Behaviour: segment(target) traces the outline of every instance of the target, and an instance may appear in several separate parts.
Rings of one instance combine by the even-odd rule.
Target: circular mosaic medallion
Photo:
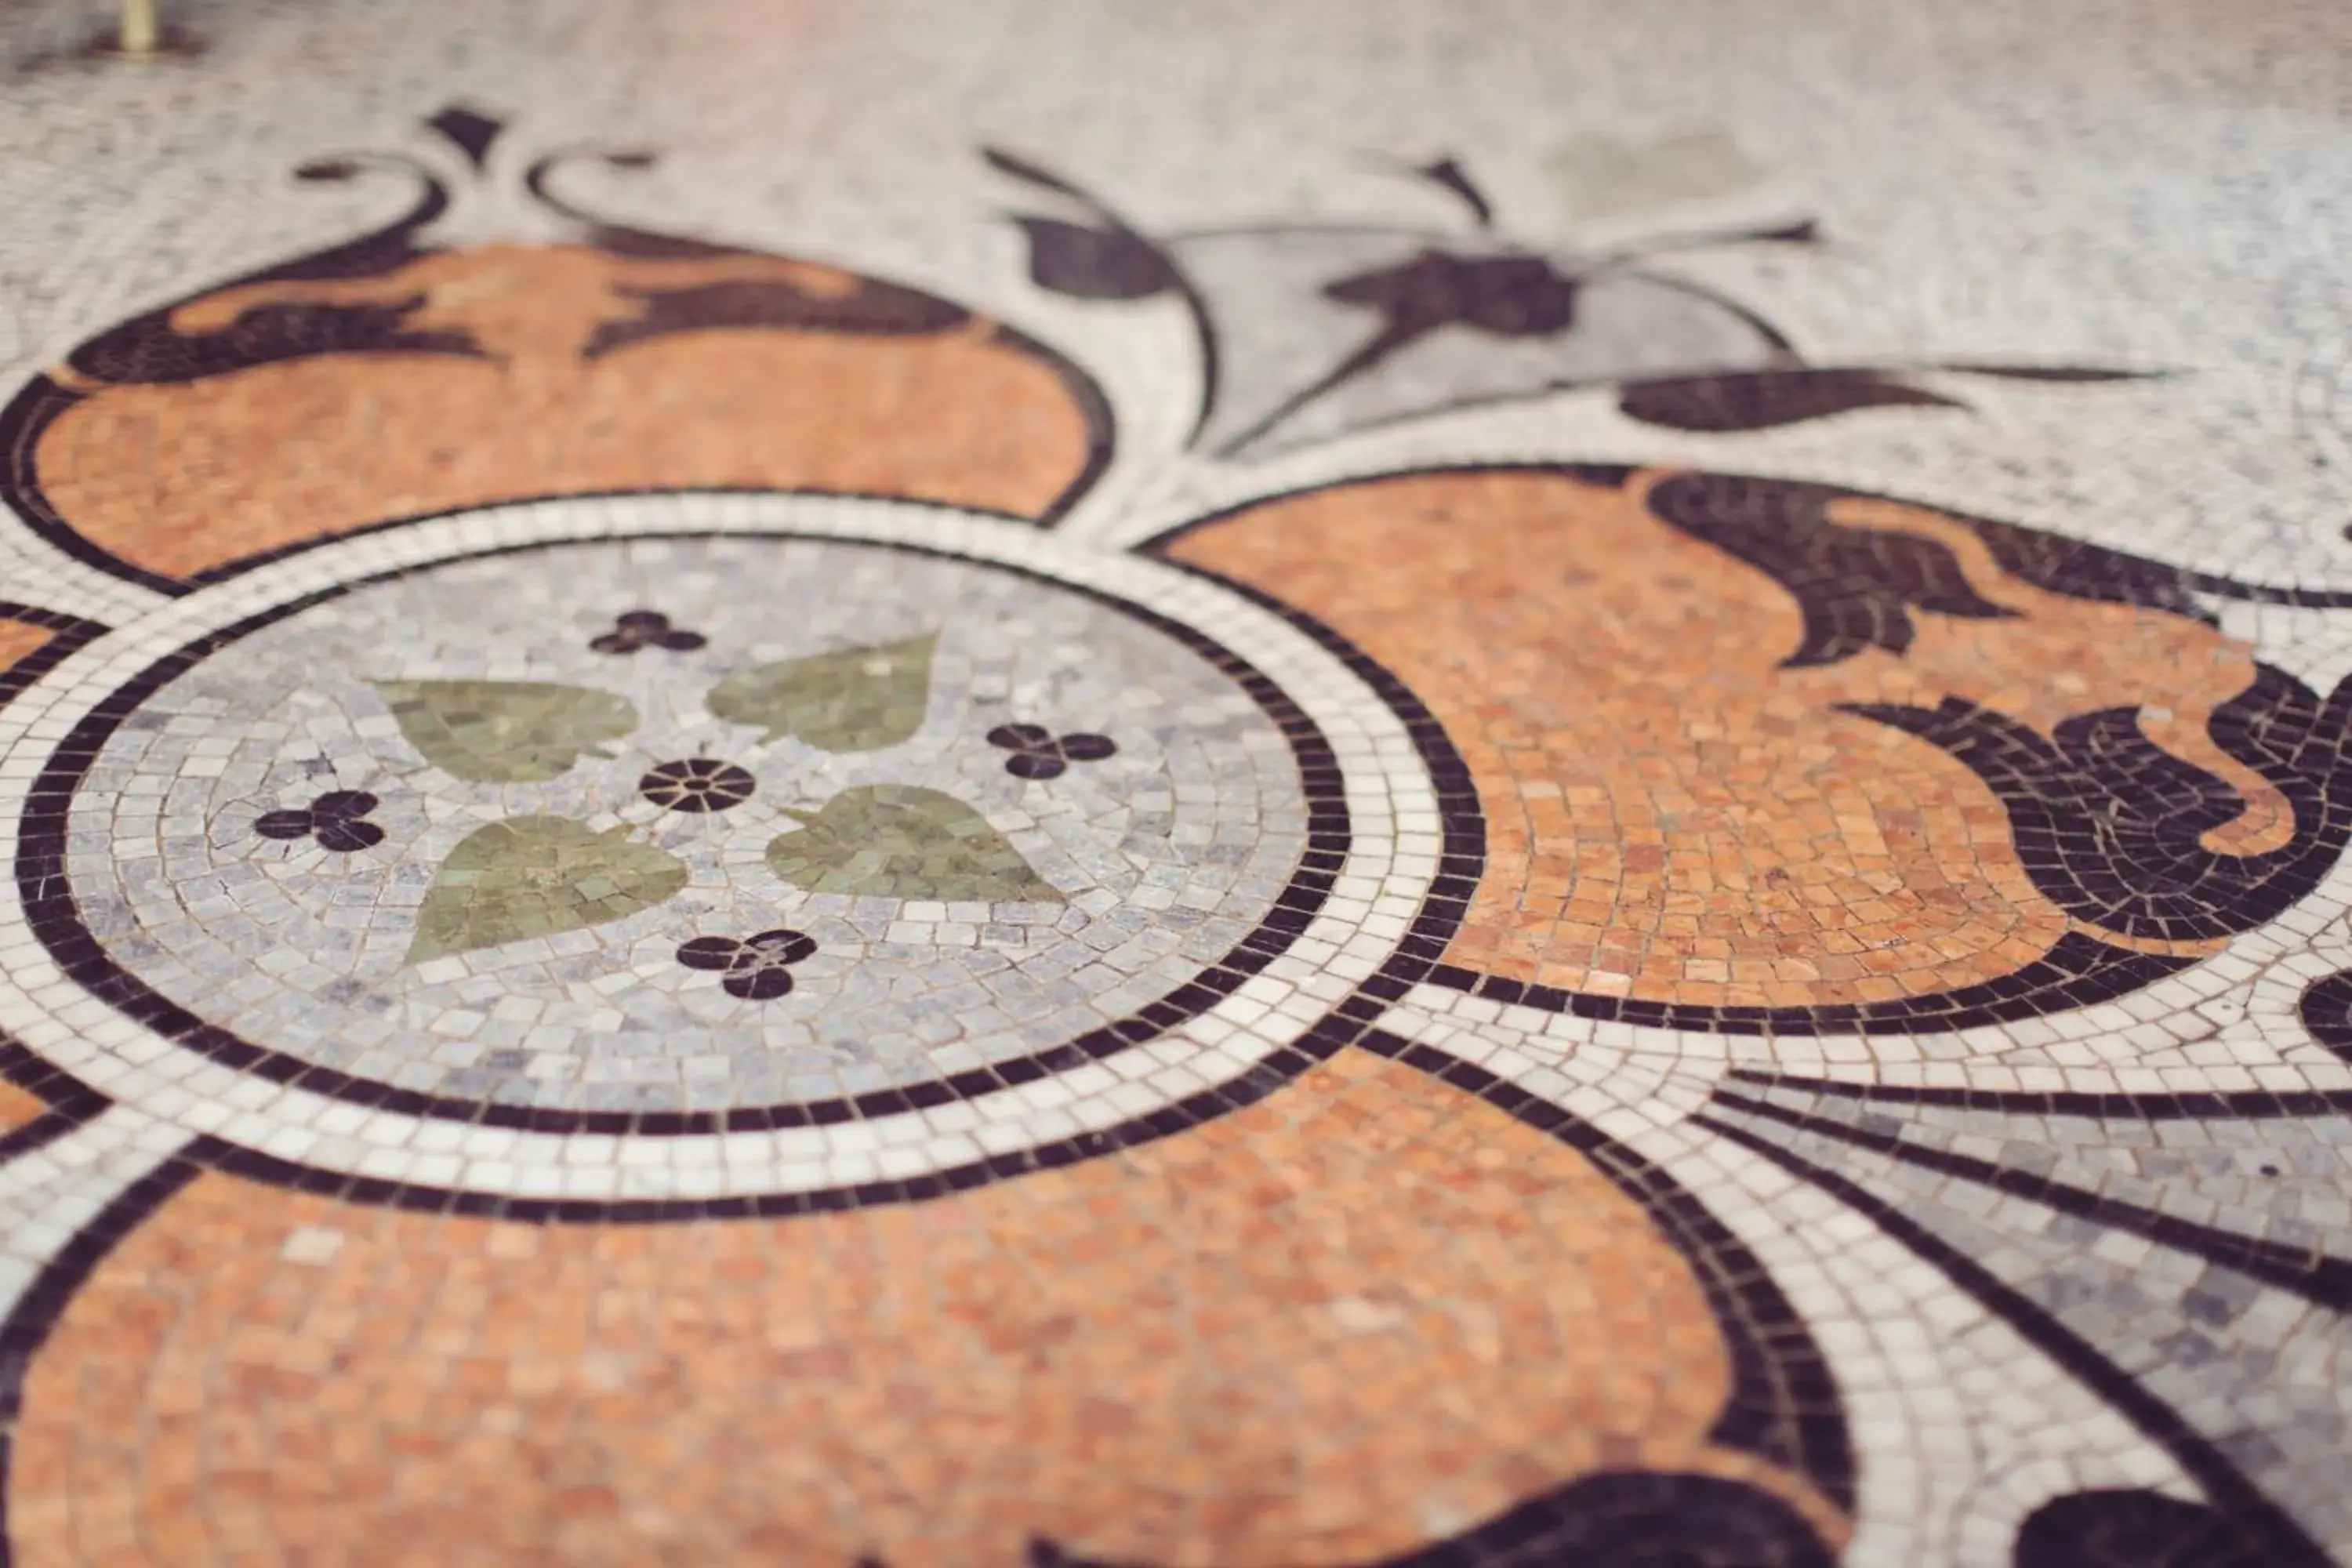
[[[1379,965],[1404,932],[1435,855],[1400,868],[1389,763],[1351,797],[1345,757],[1400,722],[1347,665],[1282,619],[1169,567],[1119,560],[1055,570],[1051,543],[998,523],[880,503],[650,497],[492,513],[540,537],[482,546],[478,516],[404,526],[204,591],[163,613],[191,633],[161,661],[117,637],[84,651],[63,707],[95,685],[85,660],[129,673],[78,722],[27,801],[23,850],[65,875],[19,878],[26,913],[65,973],[149,1032],[220,1067],[283,1085],[273,1116],[328,1099],[404,1121],[667,1140],[890,1123],[919,1167],[1160,1113],[1267,1060]]]

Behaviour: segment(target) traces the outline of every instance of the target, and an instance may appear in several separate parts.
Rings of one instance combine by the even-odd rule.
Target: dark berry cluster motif
[[[705,647],[707,639],[701,633],[673,627],[669,616],[655,611],[636,610],[618,615],[614,630],[593,638],[589,645],[593,651],[614,655],[629,655],[647,647],[682,652]]]
[[[757,785],[754,776],[740,766],[715,759],[691,758],[663,763],[641,776],[638,791],[650,802],[667,809],[689,813],[724,812],[750,798]]]
[[[746,1000],[769,1000],[790,994],[795,984],[789,968],[817,952],[817,942],[801,931],[779,928],[741,939],[718,936],[698,937],[678,947],[676,957],[682,965],[697,970],[723,972],[721,986],[729,994]]]
[[[1017,723],[995,727],[986,737],[991,744],[1014,753],[1005,762],[1005,772],[1026,780],[1049,780],[1062,775],[1070,763],[1090,763],[1114,755],[1118,747],[1108,736],[1089,732],[1072,732],[1056,736],[1042,725]]]
[[[363,818],[379,805],[378,796],[363,791],[333,791],[320,795],[307,808],[277,810],[263,814],[254,822],[255,830],[263,837],[284,841],[313,837],[321,847],[336,853],[352,853],[382,843],[385,830]]]

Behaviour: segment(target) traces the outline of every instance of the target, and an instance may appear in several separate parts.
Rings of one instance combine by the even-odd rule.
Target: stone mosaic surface
[[[711,1110],[856,1094],[977,1069],[1106,1028],[1192,980],[1265,921],[1304,852],[1307,805],[1295,754],[1273,714],[1199,653],[1106,603],[972,563],[837,543],[677,539],[500,553],[365,584],[243,634],[152,689],[99,749],[65,825],[76,906],[110,960],[171,1003],[262,1048],[436,1098],[576,1109]],[[764,1007],[680,956],[696,942],[744,940],[782,926],[814,943],[790,969],[791,1003]],[[688,606],[640,647],[611,629],[650,626],[646,602]]]
[[[137,68],[92,58],[86,7],[33,0],[0,25],[0,1563],[803,1563],[855,1568],[2309,1568],[2352,1563],[2352,459],[2341,371],[2352,333],[2352,17],[2326,5],[1790,4],[1766,22],[1701,5],[184,5],[194,52]]]

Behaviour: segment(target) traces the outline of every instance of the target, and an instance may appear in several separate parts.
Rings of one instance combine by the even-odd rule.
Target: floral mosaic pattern
[[[781,928],[744,938],[709,937],[696,938],[678,947],[677,961],[691,969],[722,972],[721,986],[731,995],[747,1000],[768,1000],[789,994],[794,984],[789,969],[816,952],[818,943],[803,932]]]
[[[687,867],[667,851],[561,817],[531,816],[491,824],[467,837],[440,865],[421,910],[411,963],[620,920],[667,900],[688,886]],[[973,903],[1066,901],[973,806],[934,788],[876,784],[840,792],[813,812],[785,811],[804,825],[771,839],[765,859],[781,879],[812,893]],[[637,709],[612,692],[544,682],[373,681],[405,738],[436,766],[468,783],[544,783],[638,729]],[[729,672],[706,692],[703,704],[719,720],[763,730],[761,745],[790,737],[835,753],[888,750],[913,739],[926,714],[937,633],[883,645],[818,654]],[[696,815],[728,811],[752,798],[758,781],[749,770],[719,759],[695,757],[660,762],[638,780],[637,794],[663,810]],[[324,847],[346,852],[382,841],[383,829],[359,819],[380,803],[366,792],[332,791],[305,810],[265,813],[254,826],[267,837],[316,837]],[[1108,736],[1019,724],[991,730],[989,743],[1014,751],[1006,771],[1027,781],[1056,778],[1072,761],[1098,762],[1118,751]],[[630,611],[588,647],[607,655],[650,645],[682,653],[708,646],[703,635],[671,631],[667,616]],[[729,994],[763,1000],[791,988],[781,965],[755,968],[769,989],[740,990],[730,973]]]
[[[1061,776],[1072,763],[1093,763],[1115,754],[1117,746],[1108,736],[1084,731],[1056,735],[1045,726],[1028,723],[998,726],[988,733],[989,743],[1013,753],[1005,762],[1006,772],[1019,778],[1043,781]]]
[[[158,994],[256,1049],[424,1096],[459,1121],[482,1099],[572,1114],[787,1105],[942,1080],[1110,1027],[1188,984],[1278,911],[1306,835],[1307,787],[1276,715],[1217,662],[1114,607],[977,562],[916,561],[856,541],[698,539],[623,545],[585,542],[436,564],[291,611],[163,683],[98,755],[78,806],[77,875],[98,878],[141,929],[98,939]],[[701,606],[702,647],[621,662],[575,634],[640,595],[646,577],[762,583],[763,595]],[[672,956],[691,941],[782,928],[806,931],[822,954],[796,968],[791,1004],[745,1014],[734,991],[692,984]],[[1052,782],[1011,776],[985,736],[1012,695],[1080,722],[1116,713],[1126,745]],[[294,809],[331,816],[363,784],[384,848],[292,858],[261,829]],[[471,624],[440,639],[430,668],[378,673],[419,591]],[[252,968],[291,946],[309,955],[291,996],[248,994]],[[176,844],[161,882],[88,834],[126,845],[162,831]],[[217,826],[184,841],[149,809],[176,795]],[[190,879],[226,889],[200,920],[174,910]],[[889,601],[839,592],[858,581],[888,580]],[[912,621],[932,630],[877,638],[871,628]],[[490,679],[520,667],[550,679]],[[328,773],[354,787],[320,795]]]
[[[368,792],[337,790],[321,795],[307,807],[266,812],[255,820],[254,830],[266,838],[289,840],[314,837],[322,848],[345,854],[374,847],[383,840],[383,829],[365,818],[382,803]]]
[[[1013,246],[990,312],[871,272],[609,216],[691,174],[453,102],[401,153],[320,151],[303,186],[408,193],[372,232],[187,277],[177,302],[110,298],[0,410],[14,601],[0,605],[0,816],[16,845],[0,954],[0,1329],[8,1561],[666,1561],[1165,1568],[1667,1562],[1729,1568],[2322,1568],[2352,1552],[2335,1457],[2350,1442],[2352,953],[2352,740],[2343,574],[2021,511],[1923,459],[1935,430],[2110,422],[2192,394],[2197,358],[1947,334],[1874,355],[1822,329],[1824,292],[1885,231],[1782,178],[1792,139],[1747,125],[1579,129],[1555,146],[1381,162],[1352,219],[1265,188],[1228,221],[1087,142],[973,147],[960,167],[978,203],[927,277]],[[810,224],[811,254],[856,255],[858,228]]]

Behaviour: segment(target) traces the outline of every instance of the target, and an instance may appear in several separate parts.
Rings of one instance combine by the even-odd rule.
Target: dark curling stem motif
[[[1975,772],[2004,804],[2021,860],[2042,894],[2075,918],[2133,939],[2201,940],[2244,931],[2275,918],[2316,886],[2352,834],[2352,776],[2341,742],[2349,700],[2343,687],[2326,703],[2292,676],[2261,666],[2252,687],[2214,710],[2208,730],[2216,745],[2278,789],[2291,806],[2296,831],[2291,843],[2263,855],[2235,856],[2208,851],[2201,836],[2241,816],[2247,803],[2231,784],[2161,750],[2139,730],[2136,708],[2077,714],[2048,735],[1958,696],[1933,707],[1864,702],[1843,709],[1933,742]],[[1911,647],[1919,613],[1983,620],[2018,614],[1976,592],[1951,551],[1935,540],[1834,521],[1832,504],[1862,498],[1826,486],[1738,476],[1683,474],[1658,482],[1647,496],[1656,518],[1768,574],[1798,602],[1804,628],[1784,668],[1828,665],[1873,648],[1900,656]],[[1957,517],[1948,521],[1974,533],[2006,572],[2047,592],[2208,620],[2183,574],[2157,563],[1990,521]]]
[[[730,280],[669,290],[625,285],[617,292],[636,303],[635,316],[602,324],[583,346],[583,358],[593,360],[636,342],[696,331],[764,328],[813,330],[877,335],[923,335],[949,331],[970,320],[961,308],[916,291],[869,279],[858,279],[838,298],[776,279]]]
[[[1935,743],[1975,772],[2001,800],[2021,862],[2038,889],[2068,914],[2133,939],[2199,940],[2245,931],[2275,918],[2314,889],[2335,862],[2352,830],[2352,768],[2346,761],[2346,726],[2352,714],[2352,680],[2324,702],[2301,682],[2272,667],[2259,666],[2252,686],[2214,710],[2208,731],[2219,748],[2270,782],[2292,806],[2295,829],[2292,842],[2268,853],[2242,856],[2212,853],[2200,836],[2240,816],[2246,802],[2231,785],[2162,751],[2140,731],[2136,709],[2108,709],[2064,720],[2051,737],[1959,697],[1948,698],[1935,710],[1894,704],[1853,704],[1845,709]]]
[[[320,795],[307,808],[278,810],[263,814],[254,822],[255,831],[264,837],[284,841],[313,837],[322,848],[343,855],[370,847],[383,841],[384,829],[362,819],[381,804],[374,795],[361,791],[333,791]]]
[[[2303,993],[2298,1005],[2299,1018],[2315,1040],[2347,1061],[2352,1063],[2352,970],[2342,970],[2315,982]]]
[[[1084,225],[1033,215],[1015,217],[1029,241],[1032,281],[1049,291],[1087,300],[1135,300],[1183,288],[1181,275],[1166,253],[1116,216],[1091,195],[1030,163],[999,149],[985,149],[982,155],[992,167],[1027,184],[1080,204],[1091,221]]]
[[[347,303],[289,300],[251,303],[216,331],[183,331],[175,306],[151,311],[98,335],[72,352],[68,362],[83,378],[112,384],[180,384],[238,370],[332,353],[392,353],[481,358],[485,351],[467,332],[416,328],[409,323],[427,302],[422,293],[394,301]],[[409,175],[420,185],[414,205],[393,223],[362,238],[236,279],[243,286],[373,278],[389,275],[423,255],[416,235],[448,209],[446,189],[429,170],[409,159],[384,155],[356,155],[315,161],[296,170],[298,179],[313,184],[343,184],[385,170]]]
[[[1751,476],[1690,472],[1662,480],[1648,494],[1648,507],[1657,518],[1772,576],[1801,605],[1808,629],[1790,666],[1829,663],[1873,647],[1901,654],[1913,640],[1912,611],[1923,611],[1976,618],[2003,617],[2014,613],[1977,595],[1950,551],[1931,539],[1835,521],[1828,510],[1836,502],[1883,499],[1818,484]],[[2246,590],[2092,543],[1986,519],[1939,511],[1942,520],[1976,536],[2006,574],[2043,591],[2093,603],[2131,605],[2212,625],[2212,614],[2199,601],[2199,589],[2244,598]]]
[[[803,932],[781,927],[741,939],[715,936],[695,938],[679,946],[676,955],[678,963],[690,969],[721,972],[721,987],[730,994],[743,1000],[764,1001],[786,995],[795,985],[789,969],[817,952],[818,942]]]
[[[1970,584],[1953,552],[1937,542],[1895,531],[1846,526],[1832,521],[1827,508],[1846,494],[1828,487],[1715,475],[1682,475],[1659,482],[1647,498],[1651,512],[1668,524],[1767,574],[1797,600],[1804,622],[1801,642],[1782,662],[1792,668],[1831,664],[1874,647],[1900,656],[1914,641],[1914,610],[1972,619],[2009,618],[2016,613],[1983,598]]]
[[[1056,736],[1045,727],[1031,723],[1000,725],[986,735],[990,744],[1014,753],[1004,763],[1005,772],[1025,780],[1040,781],[1056,778],[1066,772],[1068,763],[1099,761],[1116,753],[1117,746],[1108,737],[1090,732],[1071,732]]]

